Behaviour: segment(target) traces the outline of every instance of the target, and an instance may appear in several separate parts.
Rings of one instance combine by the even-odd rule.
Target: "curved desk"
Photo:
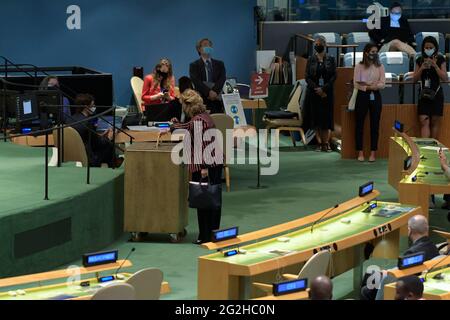
[[[308,217],[297,220],[291,224],[281,225],[273,228],[277,235],[284,232],[283,237],[289,238],[290,242],[282,242],[270,232],[270,228],[263,230],[265,237],[273,237],[263,241],[264,234],[254,233],[242,236],[234,242],[226,242],[225,247],[237,246],[245,242],[255,242],[240,248],[246,250],[246,254],[241,254],[227,258],[220,252],[205,256],[199,258],[198,281],[198,298],[202,300],[217,299],[221,300],[234,299],[247,299],[256,296],[251,285],[254,282],[273,283],[280,279],[281,275],[285,273],[298,273],[302,264],[320,250],[332,250],[333,260],[331,274],[334,276],[355,268],[355,288],[359,287],[362,276],[361,264],[363,257],[363,248],[366,243],[371,243],[375,246],[374,257],[398,258],[399,252],[399,229],[407,224],[408,218],[420,213],[420,208],[403,206],[398,204],[378,202],[378,208],[371,213],[362,212],[368,207],[367,198],[357,198],[352,201],[355,205],[340,211],[330,216],[328,220],[316,225],[312,234],[309,225],[323,213],[313,215],[314,219]],[[377,216],[381,211],[392,205],[402,212],[390,218]],[[349,219],[352,223],[343,223],[341,219]],[[211,243],[205,247],[214,248]]]
[[[399,201],[405,204],[421,206],[423,214],[428,217],[430,196],[434,194],[450,194],[450,181],[444,174],[441,168],[438,152],[439,148],[446,148],[443,144],[436,140],[432,139],[412,138],[403,133],[396,137],[391,137],[390,142],[389,173],[389,183],[399,191]],[[412,156],[413,160],[411,168],[405,172],[404,167],[404,161],[408,156]],[[450,152],[445,150],[447,157],[450,157]]]
[[[123,282],[129,279],[134,274],[130,273],[120,273],[125,278],[122,280],[117,280],[104,284],[99,283],[97,278],[84,279],[70,283],[67,281],[72,274],[79,274],[80,278],[84,275],[97,273],[97,277],[102,272],[109,272],[109,276],[122,265],[122,268],[129,268],[133,264],[129,261],[120,260],[115,263],[99,266],[85,268],[60,270],[11,278],[4,279],[0,279],[0,288],[14,287],[24,285],[26,286],[22,295],[18,295],[13,296],[6,292],[0,292],[0,301],[7,300],[15,301],[20,300],[90,300],[97,290],[109,284]],[[168,282],[162,282],[161,289],[161,294],[168,294],[171,290]],[[43,286],[40,283],[58,279],[61,283]],[[89,281],[90,286],[86,287],[81,286],[81,283]]]

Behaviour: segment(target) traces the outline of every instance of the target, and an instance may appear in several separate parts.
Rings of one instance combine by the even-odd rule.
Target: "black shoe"
[[[203,241],[201,240],[196,240],[192,242],[194,245],[199,245],[203,244]]]

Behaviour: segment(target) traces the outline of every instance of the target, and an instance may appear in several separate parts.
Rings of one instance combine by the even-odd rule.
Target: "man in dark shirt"
[[[194,85],[196,91],[198,91],[201,95],[207,108],[211,111],[211,114],[216,113],[224,113],[224,108],[221,100],[221,96],[226,79],[226,70],[223,62],[212,58],[213,50],[213,44],[209,39],[205,38],[198,41],[196,48],[200,57],[201,58],[190,64],[190,77]]]
[[[408,231],[409,249],[404,252],[404,256],[422,252],[425,254],[425,260],[431,260],[436,257],[439,256],[439,252],[435,244],[430,240],[429,235],[429,226],[426,217],[418,215],[411,218],[408,222]],[[368,285],[364,285],[361,291],[361,300],[373,300],[377,297],[378,289],[370,289]],[[366,274],[363,284],[367,284],[368,280],[371,275]],[[383,279],[387,277],[387,271],[383,269],[382,274]]]
[[[114,163],[114,146],[111,140],[112,138],[112,130],[108,130],[100,135],[96,133],[96,128],[92,122],[84,122],[76,124],[75,123],[86,119],[92,116],[95,112],[95,102],[93,96],[86,94],[80,94],[76,96],[75,105],[80,106],[75,112],[76,113],[67,120],[68,124],[74,124],[72,126],[80,135],[85,145],[90,165],[93,167],[100,167],[103,163],[108,164],[109,167],[112,167]],[[121,163],[121,159],[118,160],[114,167],[119,167]]]
[[[399,279],[396,285],[396,291],[395,300],[424,300],[423,298],[424,286],[420,278],[414,275],[410,275],[412,276],[407,276]]]
[[[416,53],[414,36],[409,25],[407,18],[402,13],[402,7],[400,3],[394,2],[390,7],[390,16],[381,18],[381,29],[374,29],[369,31],[369,35],[373,42],[379,46],[380,50],[379,52],[399,51],[407,53],[410,57],[414,57]]]

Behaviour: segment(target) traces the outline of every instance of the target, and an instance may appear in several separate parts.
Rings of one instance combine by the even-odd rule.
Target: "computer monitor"
[[[171,103],[158,104],[148,105],[145,106],[145,114],[147,122],[168,122],[174,118],[181,119],[181,104],[173,102]]]
[[[0,118],[3,118],[5,109],[5,102],[6,104],[6,114],[7,118],[14,118],[16,117],[17,105],[17,100],[19,96],[19,91],[7,90],[0,90]],[[6,95],[6,100],[5,98]]]
[[[104,117],[98,119],[96,130],[96,131],[101,132],[107,131],[109,129],[113,127],[113,123],[114,117],[112,116],[102,116]],[[115,123],[116,129],[122,129],[123,117],[117,116],[115,118]]]
[[[32,94],[24,94],[19,96],[17,107],[17,116],[16,118],[18,123],[33,122],[31,121],[39,119],[39,113],[38,106],[36,100],[36,96]]]
[[[62,104],[62,97],[60,93],[56,90],[49,88],[48,90],[44,90],[34,91],[39,110],[40,113],[45,113],[49,119],[54,119],[54,120],[58,119],[60,112],[62,113],[63,109]]]

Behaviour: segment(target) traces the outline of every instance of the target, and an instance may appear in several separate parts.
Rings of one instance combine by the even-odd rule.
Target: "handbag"
[[[354,88],[353,91],[353,92],[348,104],[348,110],[350,111],[354,111],[355,109],[358,92],[358,89]]]
[[[430,88],[421,88],[420,95],[419,99],[424,99],[433,101],[435,98],[441,87],[439,86],[436,91]]]
[[[189,207],[194,209],[213,210],[217,210],[221,208],[222,204],[222,184],[217,184],[213,185],[209,182],[199,182],[189,181]]]
[[[298,115],[299,114],[288,111],[269,111],[265,112],[265,117],[268,119],[293,119],[298,118]]]

